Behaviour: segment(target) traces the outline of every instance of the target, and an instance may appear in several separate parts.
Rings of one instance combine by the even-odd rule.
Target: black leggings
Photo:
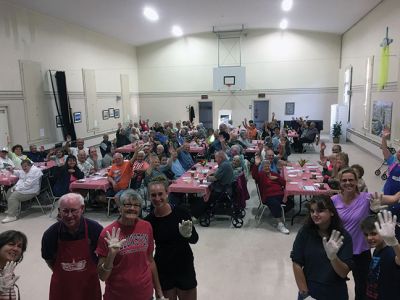
[[[371,253],[369,249],[357,255],[353,255],[354,266],[352,271],[354,279],[355,285],[355,300],[362,300],[366,299],[366,290],[369,267],[371,260]]]

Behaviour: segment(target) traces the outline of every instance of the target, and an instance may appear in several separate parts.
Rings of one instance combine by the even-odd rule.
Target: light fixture
[[[171,31],[174,36],[179,37],[183,35],[183,32],[180,26],[176,25],[175,25],[171,27],[173,28],[172,29]]]
[[[143,10],[143,15],[149,20],[153,22],[158,21],[159,17],[158,13],[153,8],[149,7],[145,7]]]
[[[287,29],[288,25],[288,23],[287,19],[282,19],[279,25],[282,30],[283,30]]]
[[[283,11],[290,11],[293,5],[293,0],[282,0],[281,7]]]

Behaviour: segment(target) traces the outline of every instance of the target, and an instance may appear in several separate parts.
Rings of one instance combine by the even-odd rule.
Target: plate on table
[[[87,180],[83,179],[78,179],[80,180],[76,180],[76,182],[81,183],[83,183]]]
[[[297,175],[295,174],[288,174],[289,177],[297,177]]]

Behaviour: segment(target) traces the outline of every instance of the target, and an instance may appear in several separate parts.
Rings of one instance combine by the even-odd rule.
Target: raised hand
[[[329,239],[328,241],[326,237],[323,237],[323,246],[327,255],[328,259],[331,260],[335,259],[340,248],[342,247],[344,238],[339,231],[333,230]]]
[[[0,278],[0,291],[4,292],[8,292],[9,289],[13,287],[15,283],[19,278],[19,276],[14,276],[14,271],[17,265],[17,263],[13,261],[8,261],[3,269],[3,274]]]
[[[192,221],[188,220],[186,221],[182,221],[182,223],[179,223],[179,232],[182,236],[186,238],[190,238],[192,234],[192,230],[193,226]]]
[[[326,148],[326,144],[323,142],[321,142],[320,146],[320,150],[325,150]]]
[[[382,132],[382,138],[389,139],[390,137],[391,132],[390,131],[388,128],[384,128]]]
[[[397,245],[398,241],[395,236],[395,229],[397,221],[397,217],[395,214],[393,217],[391,212],[386,210],[382,210],[384,211],[378,213],[378,215],[379,223],[375,221],[375,226],[377,231],[387,245],[392,247]]]
[[[378,195],[378,194],[376,191],[373,196],[371,193],[370,202],[370,210],[376,213],[377,213],[382,210],[388,207],[387,205],[382,205],[383,194]]]
[[[125,239],[121,239],[121,241],[119,237],[120,235],[120,228],[119,228],[116,230],[114,226],[112,229],[111,236],[108,230],[106,233],[106,237],[104,238],[107,243],[109,248],[115,250],[119,250],[122,246],[122,244],[127,240]]]

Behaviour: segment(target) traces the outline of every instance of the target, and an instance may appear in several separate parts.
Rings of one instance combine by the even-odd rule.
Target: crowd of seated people
[[[43,172],[33,164],[53,160],[56,166],[51,170],[54,177],[52,188],[54,196],[61,197],[71,192],[70,184],[107,168],[105,175],[110,184],[109,190],[102,196],[112,198],[114,207],[122,214],[123,225],[128,226],[131,215],[139,213],[143,191],[150,189],[152,202],[156,209],[150,216],[152,222],[160,221],[158,213],[163,210],[180,212],[180,196],[175,193],[167,193],[169,185],[196,165],[197,157],[190,151],[191,145],[205,147],[201,159],[215,160],[218,165],[216,172],[207,176],[207,181],[211,182],[210,204],[220,198],[243,173],[248,181],[250,172],[259,189],[261,202],[269,207],[279,232],[288,235],[289,231],[284,223],[282,205],[289,200],[284,197],[286,184],[283,171],[291,152],[286,131],[281,129],[274,115],[272,121],[263,123],[263,128],[257,129],[253,120],[243,120],[243,128],[223,123],[216,130],[204,128],[202,124],[194,125],[188,121],[166,122],[149,125],[149,120],[130,123],[125,127],[119,122],[115,140],[110,141],[108,135],[104,135],[99,147],[100,156],[96,147],[85,147],[84,139],[77,139],[75,143],[69,140],[63,145],[47,151],[34,145],[29,146],[29,152],[24,153],[21,145],[14,145],[11,151],[4,147],[0,152],[0,169],[12,172],[19,178],[15,186],[8,189],[5,197],[8,204],[7,215],[3,223],[17,221],[20,204],[38,195]],[[331,284],[331,278],[338,286],[337,294],[341,297],[347,293],[345,278],[351,270],[355,279],[355,291],[357,299],[361,299],[366,292],[377,292],[369,275],[371,253],[364,235],[373,233],[367,223],[364,227],[359,226],[373,212],[379,212],[386,204],[393,215],[398,214],[400,194],[400,186],[397,179],[400,172],[400,151],[391,155],[387,150],[387,131],[382,138],[382,149],[384,157],[390,165],[385,195],[380,196],[369,193],[366,184],[362,178],[364,171],[360,164],[351,165],[349,157],[338,144],[332,147],[332,154],[327,155],[325,143],[320,144],[320,160],[325,180],[336,195],[312,200],[308,206],[310,213],[305,226],[299,233],[294,244],[291,256],[301,299],[326,295],[323,284]],[[113,281],[108,279],[113,273],[113,256],[121,247],[115,231],[99,249],[101,260],[99,271],[109,287],[113,288]],[[318,140],[319,132],[313,123],[309,124],[301,118],[295,121],[299,137],[294,143],[295,150],[303,153],[303,144]],[[376,229],[378,233],[390,238],[388,245],[394,249],[386,254],[392,258],[394,253],[400,253],[392,233],[399,235],[389,214],[383,219],[378,219],[385,229],[390,222],[390,233]],[[315,265],[320,263],[329,274],[325,282],[315,282],[317,272],[308,268]],[[117,148],[132,144],[132,153],[123,155]],[[71,208],[61,211],[62,217],[73,215]],[[178,238],[191,236],[189,232],[179,232]],[[196,285],[194,280],[188,289],[192,290]],[[163,294],[157,283],[157,294]],[[255,153],[247,152],[248,148],[255,149]],[[308,240],[314,246],[309,247]],[[153,263],[149,255],[148,262]],[[150,246],[148,253],[153,252]]]

